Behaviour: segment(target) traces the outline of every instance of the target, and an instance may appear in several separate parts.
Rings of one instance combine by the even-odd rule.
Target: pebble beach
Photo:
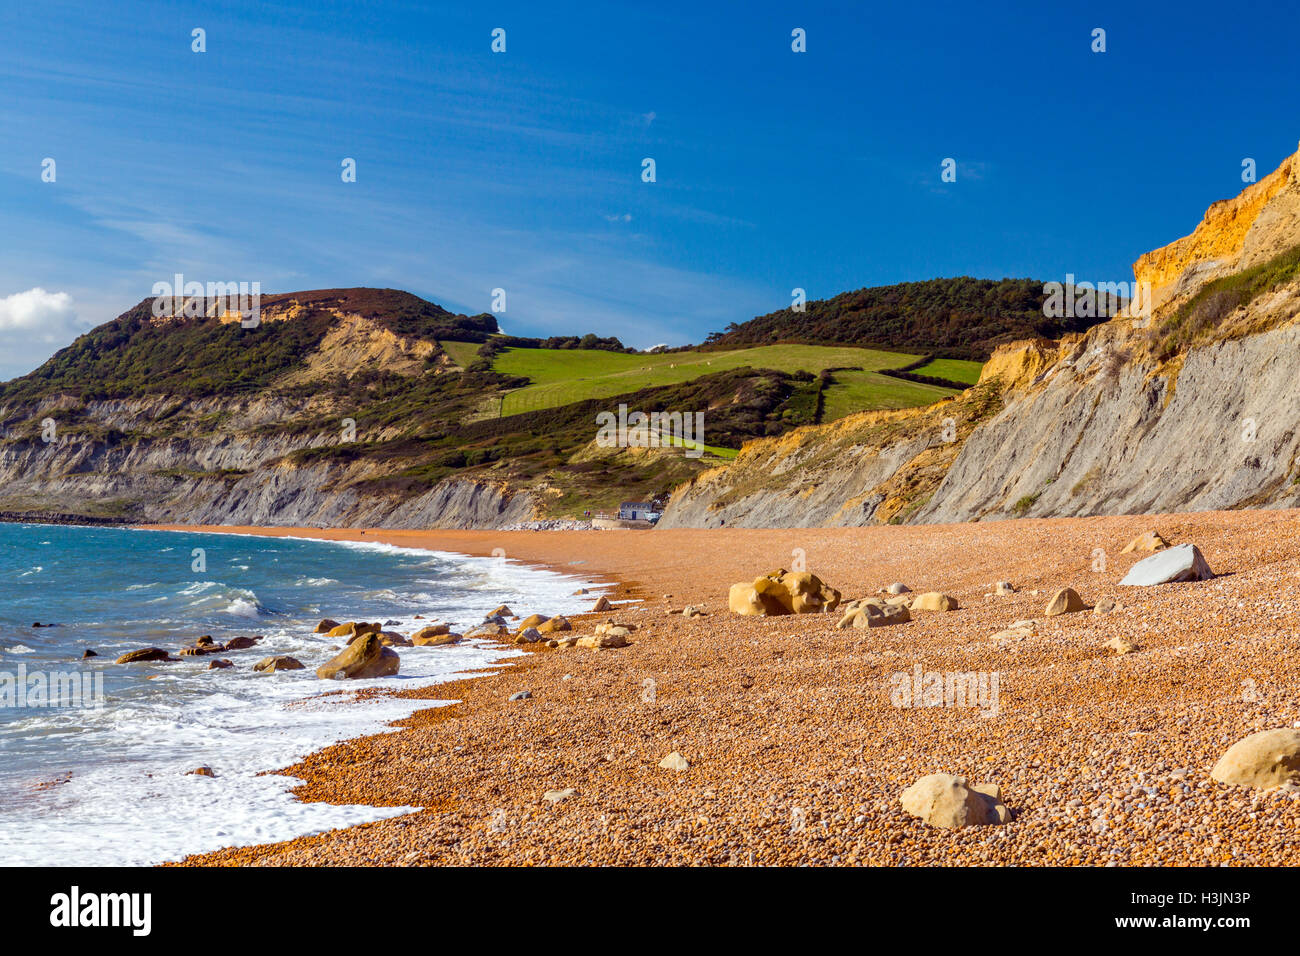
[[[1250,866],[1299,864],[1300,787],[1256,790],[1216,782],[1209,772],[1231,744],[1256,731],[1300,726],[1300,605],[1300,513],[1272,510],[837,529],[596,531],[413,531],[222,527],[201,530],[354,540],[506,558],[611,583],[612,611],[569,617],[581,635],[608,621],[635,625],[627,646],[596,649],[533,644],[490,674],[401,693],[453,704],[420,710],[390,733],[344,741],[281,771],[303,781],[294,792],[301,801],[422,807],[415,813],[271,845],[236,847],[186,858],[184,865],[917,865]],[[728,587],[778,568],[805,567],[848,599],[874,596],[893,582],[956,597],[956,611],[915,611],[906,623],[868,629],[837,629],[838,613],[745,618],[728,611]],[[905,813],[899,794],[918,779],[937,772],[997,786],[1012,818],[1004,825],[944,829]],[[1117,583],[1145,553],[1120,553],[1128,541],[1153,528],[1172,544],[1195,543],[1216,575],[1211,580],[1131,588]],[[981,700],[900,703],[897,688],[930,675],[974,675]],[[1087,608],[1049,618],[1043,613],[1056,591],[1076,590]],[[548,608],[514,607],[521,618]]]

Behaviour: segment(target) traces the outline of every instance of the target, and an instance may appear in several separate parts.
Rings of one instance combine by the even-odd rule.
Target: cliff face
[[[888,428],[863,415],[748,445],[731,468],[708,473],[676,490],[662,525],[808,526],[899,522],[938,523],[1006,517],[1181,511],[1244,507],[1288,507],[1300,504],[1300,387],[1300,270],[1288,265],[1300,244],[1300,160],[1292,155],[1273,173],[1233,199],[1213,204],[1193,234],[1141,257],[1133,268],[1138,282],[1150,282],[1156,309],[1148,320],[1123,316],[1057,342],[1036,340],[1000,347],[986,367],[980,384],[956,400],[895,417]],[[1177,329],[1189,330],[1187,344],[1171,356],[1156,346]],[[1227,277],[1238,286],[1222,294],[1214,281]]]
[[[1300,166],[1296,154],[1286,159],[1273,173],[1244,189],[1238,196],[1212,204],[1193,233],[1166,246],[1141,256],[1133,266],[1137,283],[1150,283],[1155,307],[1159,308],[1215,277],[1234,272],[1263,261],[1300,240],[1300,192],[1297,188]]]
[[[155,435],[128,443],[88,437],[84,430],[55,431],[54,442],[31,439],[0,443],[0,510],[14,517],[26,513],[165,523],[388,527],[496,527],[533,518],[534,502],[529,494],[511,494],[502,483],[449,479],[418,495],[367,487],[366,481],[386,475],[383,465],[362,455],[352,462],[297,463],[293,452],[331,446],[339,441],[337,431],[276,433],[266,431],[267,424],[310,417],[312,403],[267,399],[247,401],[207,399],[187,409],[195,421],[220,416],[222,427],[191,436],[156,434],[174,401],[157,399],[92,403],[80,410],[82,419],[110,429]],[[59,421],[62,409],[56,404],[38,408],[36,418]]]

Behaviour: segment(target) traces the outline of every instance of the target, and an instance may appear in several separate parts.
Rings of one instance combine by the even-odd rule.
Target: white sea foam
[[[254,600],[243,598],[237,598],[222,609],[223,613],[238,617],[251,618],[257,618],[261,609],[260,605]]]
[[[101,711],[41,710],[7,730],[57,740],[68,762],[52,759],[29,784],[49,781],[72,769],[69,780],[43,789],[24,786],[19,804],[0,805],[0,858],[8,865],[144,865],[225,847],[277,841],[395,816],[418,809],[301,803],[289,793],[295,779],[262,772],[287,766],[332,743],[385,730],[386,726],[434,703],[379,697],[361,700],[331,692],[372,687],[402,689],[438,683],[521,653],[498,643],[469,641],[453,646],[397,648],[402,660],[398,678],[340,683],[317,680],[313,669],[330,657],[338,641],[312,632],[313,622],[268,617],[258,623],[264,640],[257,648],[232,654],[236,669],[209,671],[204,657],[162,665],[137,665],[146,690],[113,699]],[[406,634],[429,622],[432,609],[459,630],[470,627],[503,600],[518,611],[573,614],[588,609],[598,592],[574,597],[583,580],[494,559],[426,552],[442,570],[436,588],[413,581],[403,604],[429,601],[422,620],[411,611],[391,613],[376,599],[377,616],[399,622],[391,627]],[[209,580],[179,589],[187,620],[194,604],[206,609],[259,607],[255,593]],[[273,653],[301,658],[307,669],[258,676],[250,665]],[[323,543],[343,549],[416,551],[377,543]],[[102,658],[91,664],[120,679],[123,671]],[[211,778],[188,773],[205,764],[217,775]]]

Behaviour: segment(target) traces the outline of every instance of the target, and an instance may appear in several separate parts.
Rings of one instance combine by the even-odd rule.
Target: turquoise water
[[[257,776],[338,740],[378,731],[417,707],[381,694],[376,700],[353,701],[357,687],[409,687],[449,679],[467,668],[482,667],[514,653],[498,643],[477,641],[445,648],[402,648],[400,675],[379,681],[322,683],[313,673],[340,642],[311,632],[320,617],[391,622],[390,628],[406,634],[436,619],[466,630],[501,602],[521,613],[579,613],[597,596],[573,597],[581,580],[504,561],[364,544],[226,535],[33,525],[0,525],[0,859],[11,864],[110,864],[155,862],[217,847],[280,839],[409,811],[404,808],[332,807],[299,804],[287,795],[288,778]],[[235,669],[209,670],[206,656],[173,663],[117,665],[112,662],[125,651],[152,645],[176,652],[205,633],[220,642],[234,636],[263,636],[256,649],[218,654],[235,662]],[[4,679],[54,682],[57,676],[86,693],[54,708],[3,697]],[[271,653],[296,656],[306,670],[256,675],[251,665]],[[200,765],[212,767],[215,779],[186,773]],[[82,661],[86,647],[100,656]]]

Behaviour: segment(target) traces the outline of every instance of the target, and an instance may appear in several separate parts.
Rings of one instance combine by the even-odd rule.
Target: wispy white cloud
[[[42,288],[37,287],[0,298],[0,340],[15,346],[34,336],[43,343],[61,342],[77,324],[77,313],[71,296],[64,292],[48,292]]]
[[[73,296],[64,291],[52,292],[39,287],[0,297],[0,377],[6,378],[27,372],[37,367],[57,349],[68,344],[92,324],[81,316]]]

